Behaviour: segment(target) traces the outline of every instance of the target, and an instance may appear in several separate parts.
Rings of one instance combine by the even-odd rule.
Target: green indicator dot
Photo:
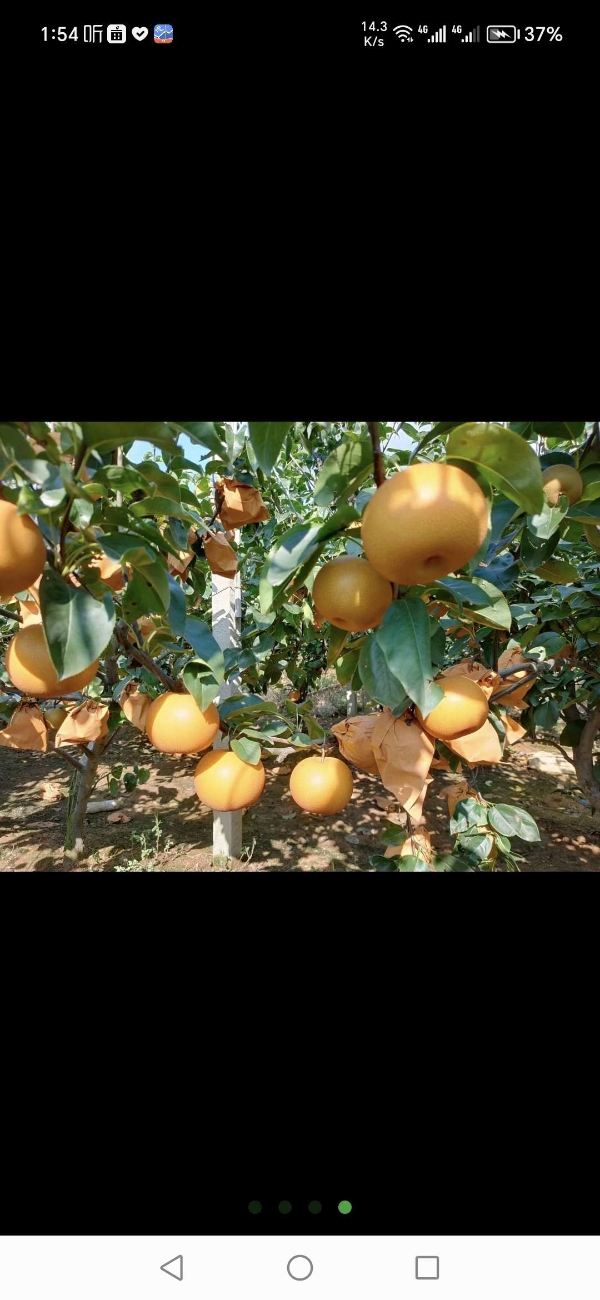
[[[249,1203],[248,1209],[251,1214],[259,1214],[262,1210],[262,1205],[259,1201],[255,1200]]]
[[[350,1213],[352,1209],[352,1206],[350,1202],[346,1200],[342,1200],[338,1205],[338,1210],[340,1213],[345,1215]]]
[[[279,1212],[283,1214],[288,1214],[292,1209],[292,1204],[288,1201],[281,1201],[278,1206]]]
[[[308,1206],[309,1212],[312,1214],[317,1214],[321,1212],[322,1208],[322,1204],[318,1201],[315,1200],[310,1202]]]

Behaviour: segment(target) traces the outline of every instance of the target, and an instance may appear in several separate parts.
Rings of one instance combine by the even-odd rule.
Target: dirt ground
[[[212,813],[198,802],[192,781],[197,757],[169,758],[159,754],[133,729],[125,726],[109,750],[101,774],[117,763],[143,765],[151,770],[150,781],[123,797],[122,809],[129,821],[109,824],[106,812],[90,815],[86,824],[87,857],[74,868],[64,864],[62,849],[69,770],[57,755],[0,750],[0,777],[4,796],[0,816],[0,871],[140,871],[211,872],[217,870],[265,872],[371,871],[369,856],[383,851],[377,840],[389,812],[375,804],[386,793],[379,780],[353,769],[355,785],[352,801],[339,817],[325,818],[301,811],[289,796],[289,774],[302,755],[266,760],[267,780],[264,797],[244,815],[244,850],[241,859],[214,867],[211,856]],[[573,771],[554,749],[520,742],[501,766],[479,769],[479,789],[495,801],[520,805],[532,814],[540,827],[541,844],[513,840],[521,871],[600,871],[600,819],[595,819],[576,785]],[[458,778],[445,773],[436,773],[425,803],[426,822],[437,853],[452,848],[444,789]],[[540,753],[547,754],[546,772],[528,764],[540,762]],[[94,798],[107,798],[106,782],[102,779]],[[328,725],[342,714],[328,711]],[[51,797],[47,802],[41,797],[45,788]]]

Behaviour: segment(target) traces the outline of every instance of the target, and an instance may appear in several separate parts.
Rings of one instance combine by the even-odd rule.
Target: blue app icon
[[[158,24],[154,26],[154,43],[171,43],[173,40],[173,27],[168,24]]]

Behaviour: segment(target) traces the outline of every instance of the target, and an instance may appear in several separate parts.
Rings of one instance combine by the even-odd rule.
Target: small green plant
[[[154,872],[156,868],[156,858],[160,852],[167,854],[173,846],[173,840],[169,835],[166,839],[162,851],[160,846],[163,834],[158,813],[155,813],[154,821],[152,829],[147,837],[146,832],[133,832],[132,837],[132,846],[139,845],[141,855],[137,858],[126,859],[123,864],[114,866],[116,872],[134,872],[149,871]],[[149,839],[155,842],[149,843]]]
[[[106,778],[110,794],[114,796],[118,795],[122,787],[128,793],[135,789],[138,784],[145,784],[149,779],[151,774],[148,769],[142,768],[137,764],[130,770],[125,769],[123,764],[119,764],[112,768]]]
[[[457,803],[450,824],[450,830],[457,836],[451,853],[434,858],[431,868],[420,854],[387,858],[382,855],[374,855],[369,864],[379,871],[469,871],[497,871],[499,858],[503,862],[507,871],[519,871],[519,856],[512,851],[511,838],[515,836],[530,842],[541,840],[538,827],[531,815],[521,808],[504,804],[496,805],[471,798],[466,798]],[[407,840],[407,831],[389,821],[380,836],[383,846],[400,846]]]

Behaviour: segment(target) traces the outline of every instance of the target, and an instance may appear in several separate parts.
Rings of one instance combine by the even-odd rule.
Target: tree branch
[[[172,677],[163,670],[147,652],[136,646],[128,640],[128,631],[126,625],[119,623],[115,629],[115,637],[128,656],[153,673],[157,678],[169,691],[182,692],[182,683]]]
[[[383,455],[380,443],[380,422],[368,422],[368,429],[372,444],[374,465],[374,479],[378,489],[385,481],[385,475]]]
[[[574,765],[574,756],[573,758],[568,755],[565,749],[561,746],[559,742],[554,739],[544,735],[542,743],[551,745],[553,747],[557,748],[562,755],[570,764]]]
[[[61,525],[60,538],[60,553],[61,563],[64,565],[66,561],[65,547],[70,515],[75,498],[71,496]],[[73,469],[73,477],[76,477],[82,465],[88,449],[83,441],[78,450]]]
[[[53,751],[57,756],[61,758],[70,766],[74,768],[81,773],[85,770],[83,764],[69,754],[64,751],[62,747]]]
[[[0,615],[12,620],[22,623],[22,617],[18,614],[14,613],[2,606],[0,608]]]
[[[573,758],[578,784],[583,793],[589,798],[591,804],[594,809],[600,808],[600,786],[594,776],[593,752],[595,739],[600,728],[600,709],[596,709],[585,724],[580,737],[579,744],[573,748]]]
[[[492,644],[492,670],[496,673],[498,670],[499,646],[499,638],[500,634],[498,629],[493,631]]]
[[[491,701],[495,703],[503,697],[509,694],[534,680],[537,674],[534,672],[522,678],[517,682],[511,683],[500,691],[494,693],[491,698]]]

